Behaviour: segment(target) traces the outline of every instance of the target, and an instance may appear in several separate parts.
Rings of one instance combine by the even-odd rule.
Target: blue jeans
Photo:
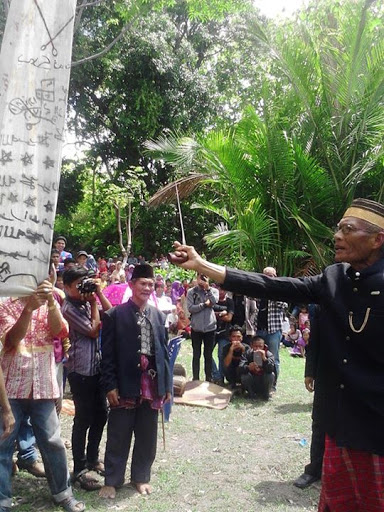
[[[217,338],[216,341],[218,356],[218,368],[217,366],[214,358],[212,358],[212,376],[214,380],[220,380],[224,378],[223,359],[223,349],[225,345],[229,343],[228,339],[226,338]]]
[[[11,434],[5,439],[0,442],[0,507],[10,508],[12,503],[11,483],[12,465],[12,458],[14,450],[14,444],[23,420],[26,415],[30,416],[31,422],[43,460],[47,479],[53,498],[56,503],[72,496],[70,481],[65,448],[60,436],[60,426],[55,407],[54,400],[10,399],[10,403],[15,420],[15,426]],[[3,428],[0,421],[0,436]]]
[[[275,360],[276,374],[276,382],[278,377],[279,373],[280,364],[279,353],[280,342],[282,337],[282,331],[280,330],[270,334],[265,330],[257,330],[256,334],[264,339],[265,343],[268,347],[269,351],[273,354]]]
[[[20,467],[25,467],[33,464],[37,460],[38,456],[35,446],[36,441],[32,427],[28,416],[24,416],[21,422],[17,439],[17,445],[18,449],[17,460]]]

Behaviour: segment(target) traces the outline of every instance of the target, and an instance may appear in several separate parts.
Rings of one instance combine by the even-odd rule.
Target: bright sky
[[[282,16],[289,16],[295,11],[302,7],[303,3],[307,3],[307,0],[254,0],[254,4],[258,7],[263,14],[269,17]]]

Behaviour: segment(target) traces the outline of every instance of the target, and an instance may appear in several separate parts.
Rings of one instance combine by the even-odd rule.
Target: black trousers
[[[310,463],[306,465],[304,470],[307,474],[321,478],[322,472],[322,467],[325,445],[325,433],[322,420],[326,412],[326,402],[322,393],[315,390],[314,395],[312,414],[312,433],[310,451]]]
[[[72,432],[72,449],[74,464],[74,476],[87,467],[87,464],[94,464],[98,461],[99,455],[99,446],[108,415],[106,397],[102,389],[100,381],[100,375],[90,376],[84,376],[73,372],[68,375],[68,381],[69,381],[75,407],[75,414]],[[88,442],[86,447],[87,432],[88,434]]]
[[[241,382],[243,386],[248,393],[250,398],[254,398],[258,395],[265,400],[269,400],[269,394],[273,385],[275,377],[275,373],[264,373],[259,375],[255,375],[251,373],[247,373],[249,374],[241,375]]]
[[[133,432],[135,437],[132,456],[131,469],[131,481],[135,483],[149,483],[151,475],[151,468],[156,456],[157,442],[158,411],[151,408],[148,402],[144,402],[139,406],[132,409],[125,409],[119,408],[110,410],[107,431],[107,440],[105,456],[105,486],[121,487],[124,483],[124,477],[132,439]]]
[[[216,331],[204,332],[200,332],[191,330],[191,336],[193,352],[192,368],[193,376],[193,380],[199,380],[200,371],[200,367],[201,349],[202,343],[204,343],[204,365],[205,375],[206,381],[210,382],[212,379],[212,354],[214,346],[215,341],[215,337]]]
[[[235,388],[236,384],[241,382],[241,377],[238,371],[238,366],[235,366],[231,364],[227,367],[223,366],[223,372],[225,377],[231,386]]]

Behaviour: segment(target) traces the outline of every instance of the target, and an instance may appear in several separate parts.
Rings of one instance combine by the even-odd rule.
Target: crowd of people
[[[62,275],[65,269],[78,265],[87,269],[91,275],[100,279],[100,286],[113,306],[127,301],[130,295],[129,282],[136,265],[148,263],[153,267],[155,274],[155,288],[148,302],[166,315],[166,328],[169,336],[182,335],[191,339],[193,351],[192,374],[194,380],[199,380],[201,352],[203,347],[205,380],[221,385],[228,383],[233,390],[241,392],[246,396],[256,396],[253,392],[248,393],[242,374],[249,372],[248,365],[238,364],[236,357],[228,358],[228,350],[232,355],[230,331],[234,324],[242,334],[242,345],[249,350],[256,335],[265,341],[266,350],[271,350],[274,364],[269,364],[271,378],[267,381],[271,383],[269,391],[262,394],[267,400],[276,389],[277,378],[280,366],[279,355],[280,346],[290,347],[292,356],[305,358],[305,350],[309,340],[309,316],[306,306],[292,306],[292,314],[289,316],[288,303],[277,301],[266,301],[244,296],[234,297],[232,293],[225,291],[220,285],[213,282],[211,286],[207,277],[199,274],[191,280],[173,281],[166,276],[169,265],[168,260],[162,255],[158,258],[156,254],[147,262],[141,254],[137,257],[131,252],[124,263],[122,257],[106,258],[101,256],[96,259],[82,250],[77,252],[74,259],[65,249],[66,239],[61,236],[56,238],[52,256],[57,272],[57,286],[63,288]],[[263,271],[266,276],[277,277],[276,269],[267,266]],[[251,368],[252,372],[265,373],[261,363],[258,370]],[[215,358],[214,351],[217,346],[217,354]],[[155,273],[160,269],[166,272]],[[292,333],[293,328],[299,335]],[[244,350],[244,361],[247,356]],[[300,330],[295,326],[300,325]]]
[[[56,238],[52,252],[52,273],[29,297],[9,298],[0,304],[0,339],[2,343],[0,379],[0,512],[9,512],[12,504],[11,479],[15,441],[19,452],[17,465],[37,476],[46,476],[54,501],[68,512],[82,512],[86,506],[72,495],[72,484],[76,481],[87,491],[99,490],[99,497],[113,499],[122,485],[133,436],[134,441],[131,465],[131,482],[142,495],[150,493],[151,468],[156,455],[158,412],[172,396],[172,378],[168,352],[168,338],[180,334],[192,340],[192,380],[200,380],[200,359],[203,350],[205,380],[228,386],[249,398],[267,400],[276,389],[280,369],[279,346],[289,347],[292,357],[305,357],[308,350],[305,379],[307,389],[314,392],[313,429],[320,427],[318,456],[323,470],[319,512],[347,511],[376,512],[384,510],[383,488],[380,477],[384,470],[382,395],[383,391],[382,350],[380,343],[383,283],[384,207],[371,201],[356,199],[340,221],[335,236],[336,264],[327,267],[321,275],[301,279],[278,277],[274,267],[265,267],[260,274],[231,269],[203,260],[192,247],[175,243],[174,263],[196,272],[196,280],[172,282],[155,269],[166,270],[168,263],[162,258],[147,262],[131,254],[127,261],[97,259],[81,250],[74,257],[65,250],[67,240],[62,235]],[[70,478],[65,447],[60,435],[60,410],[66,378],[76,406],[72,432],[73,473]],[[305,472],[295,484],[303,488],[320,476]],[[105,460],[99,459],[99,445],[108,421]],[[38,468],[34,444],[39,447],[45,467]],[[361,358],[368,349],[368,364]],[[217,345],[217,364],[212,354]],[[96,474],[104,476],[103,486]]]
[[[210,283],[207,276],[198,273],[193,280],[171,281],[167,276],[169,264],[163,257],[151,259],[150,263],[131,253],[125,262],[120,258],[95,258],[82,249],[73,254],[66,249],[67,243],[65,236],[57,236],[51,252],[51,274],[49,280],[44,281],[30,298],[5,299],[0,307],[0,329],[3,346],[2,361],[5,377],[5,385],[14,413],[16,426],[0,447],[0,473],[3,464],[4,479],[0,485],[0,511],[8,510],[11,502],[11,471],[14,441],[17,445],[17,458],[12,470],[23,469],[38,477],[47,477],[54,501],[70,512],[83,510],[84,505],[73,497],[71,485],[76,482],[87,491],[99,490],[102,497],[113,498],[123,482],[130,444],[120,439],[119,432],[135,432],[135,455],[132,462],[132,480],[140,493],[150,492],[150,470],[156,452],[155,429],[157,413],[172,390],[166,349],[169,338],[181,335],[191,340],[193,352],[192,378],[199,381],[201,352],[204,346],[204,373],[207,381],[225,385],[251,399],[269,399],[277,380],[276,358],[265,342],[269,335],[278,342],[273,349],[278,355],[287,303],[268,303],[227,292],[220,284]],[[60,431],[59,420],[63,395],[67,382],[73,398],[75,410],[71,441],[73,470],[70,478]],[[131,342],[135,349],[128,357],[125,343],[118,362],[113,360],[122,338],[114,333],[121,325],[132,332],[132,326],[127,325],[131,308],[135,312],[134,324],[143,323]],[[121,375],[119,369],[126,356],[127,364],[140,369],[133,399],[131,384],[127,386],[126,372]],[[165,337],[154,332],[155,324],[145,324],[151,315],[161,323],[154,310],[165,316]],[[108,428],[106,456],[104,463],[99,457],[99,445],[108,420]],[[51,421],[52,409],[40,411],[41,398],[49,400],[57,421]],[[271,327],[268,318],[276,313],[277,307],[280,314]],[[144,292],[134,286],[137,281],[148,286]],[[29,356],[39,352],[37,364],[33,364]],[[44,464],[39,463],[36,443],[40,449]],[[156,379],[143,379],[152,372],[156,373]],[[275,269],[268,267],[264,272],[276,275]],[[106,479],[103,487],[97,473]],[[44,380],[45,385],[38,388],[37,383]],[[217,346],[217,360],[212,356]],[[146,433],[141,440],[138,431]],[[118,307],[125,307],[122,316]],[[24,386],[16,385],[21,379]],[[52,354],[48,348],[52,341]],[[53,447],[56,454],[52,462]]]

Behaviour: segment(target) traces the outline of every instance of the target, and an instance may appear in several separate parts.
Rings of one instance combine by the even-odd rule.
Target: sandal
[[[87,463],[87,468],[92,471],[94,471],[100,475],[103,476],[105,476],[105,467],[103,462],[99,460],[95,463]]]
[[[73,496],[71,496],[57,503],[57,505],[58,505],[63,508],[66,512],[82,512],[86,509],[84,502],[76,500]]]
[[[81,488],[87,491],[95,491],[101,489],[102,485],[97,479],[88,474],[88,470],[82,470],[74,479],[75,482],[79,482]]]

